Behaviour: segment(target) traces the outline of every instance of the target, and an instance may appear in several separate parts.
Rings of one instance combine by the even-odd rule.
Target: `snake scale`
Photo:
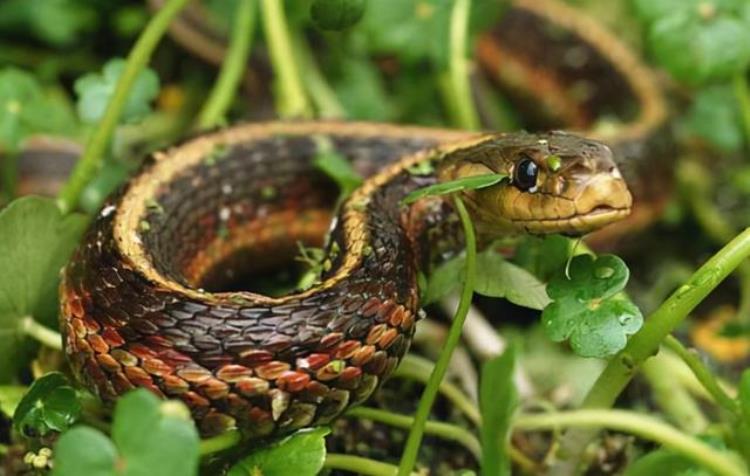
[[[454,209],[446,197],[428,197],[406,206],[401,200],[412,190],[442,181],[490,173],[508,174],[508,178],[491,187],[461,193],[483,241],[512,233],[581,235],[622,219],[631,213],[633,187],[636,217],[654,191],[638,179],[643,161],[633,159],[651,148],[648,142],[664,121],[663,105],[651,75],[609,34],[572,14],[555,14],[558,3],[518,1],[516,13],[504,16],[504,25],[480,41],[481,58],[492,77],[516,91],[529,73],[543,79],[533,84],[563,89],[563,64],[542,73],[534,68],[544,63],[510,53],[516,47],[505,35],[521,27],[528,35],[545,34],[540,25],[555,16],[556,26],[572,32],[560,48],[569,49],[573,40],[590,59],[583,70],[605,84],[601,92],[621,88],[639,108],[611,137],[588,130],[608,144],[562,132],[489,134],[384,124],[333,122],[269,122],[239,125],[195,137],[152,155],[137,174],[104,205],[64,272],[61,287],[61,323],[67,357],[78,380],[108,402],[134,387],[144,387],[161,396],[185,401],[205,435],[236,427],[253,439],[329,422],[349,406],[364,401],[393,370],[407,350],[421,312],[416,275],[462,244]],[[288,263],[301,244],[326,247],[321,277],[313,286],[277,297],[231,288],[251,275],[260,276]],[[607,97],[590,94],[581,101],[558,95],[552,102],[536,101],[534,109],[572,128],[587,129],[601,112]],[[334,213],[338,189],[313,163],[324,146],[345,157],[366,180]],[[550,92],[522,90],[516,97],[528,104],[528,94],[550,98]],[[494,70],[499,57],[511,70]]]

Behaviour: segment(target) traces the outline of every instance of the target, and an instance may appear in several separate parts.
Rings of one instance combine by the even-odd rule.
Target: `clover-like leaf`
[[[343,30],[351,27],[357,23],[362,17],[364,13],[366,4],[366,0],[315,0],[311,6],[311,17],[316,26],[324,30]]]
[[[507,178],[507,174],[484,174],[474,176],[466,177],[450,181],[442,182],[415,190],[408,194],[402,201],[403,204],[409,204],[426,197],[443,195],[466,190],[472,190],[485,188],[494,185]]]
[[[86,225],[86,218],[76,214],[64,216],[52,200],[39,197],[27,196],[16,200],[0,211],[0,296],[0,354],[13,357],[0,360],[0,382],[8,382],[16,371],[25,364],[28,348],[24,333],[23,320],[32,318],[47,325],[54,325],[57,309],[57,291],[60,271],[75,247]]]
[[[13,68],[5,68],[0,71],[0,149],[15,151],[24,139],[33,133],[66,133],[71,131],[73,122],[71,113],[59,102],[48,96],[36,78],[25,71]]]
[[[551,280],[547,287],[547,293],[553,301],[543,311],[542,318],[547,335],[554,341],[559,342],[569,339],[572,349],[580,356],[601,358],[614,354],[626,345],[627,337],[639,330],[643,322],[643,317],[638,307],[621,294],[629,278],[629,270],[621,259],[611,254],[595,258],[590,255],[575,256],[571,263],[568,277],[562,272]]]
[[[303,476],[316,476],[321,469],[326,456],[325,437],[331,430],[325,427],[321,427],[310,430],[303,430],[283,439],[274,445],[260,449],[252,453],[233,466],[227,476],[284,476],[288,475]]]
[[[101,73],[89,73],[75,81],[74,89],[78,97],[77,108],[79,116],[84,122],[95,123],[101,119],[110,100],[115,90],[117,83],[125,68],[125,61],[120,58],[110,59],[105,65]],[[127,98],[120,121],[124,123],[136,122],[151,112],[150,102],[155,99],[159,91],[159,77],[151,70],[146,68],[139,73]]]
[[[61,436],[55,448],[55,463],[52,476],[77,476],[84,475],[111,476],[150,476],[156,474],[163,476],[192,476],[198,474],[199,446],[199,437],[187,409],[182,403],[174,401],[162,401],[146,390],[140,389],[129,393],[118,401],[115,411],[111,439],[97,430],[86,427],[76,427]]]
[[[81,411],[81,406],[75,390],[71,387],[65,376],[58,372],[52,372],[36,380],[18,405],[13,417],[14,425],[19,432],[29,437],[43,436],[52,431],[64,432],[79,418]]]

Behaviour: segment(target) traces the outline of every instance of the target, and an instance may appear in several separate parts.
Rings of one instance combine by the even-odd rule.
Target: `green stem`
[[[425,425],[425,433],[437,436],[447,440],[454,441],[462,445],[474,455],[477,460],[481,459],[481,446],[479,440],[470,432],[465,429],[452,424],[441,422],[431,421],[427,421]],[[399,428],[408,429],[414,425],[414,418],[407,415],[402,415],[379,409],[364,407],[355,407],[346,412],[348,416],[366,419],[382,423]]]
[[[125,67],[120,77],[102,118],[94,130],[81,157],[67,182],[63,187],[58,197],[58,206],[66,213],[74,209],[77,205],[82,191],[92,178],[103,161],[109,142],[121,115],[129,93],[137,77],[149,60],[155,48],[167,29],[174,16],[184,7],[188,0],[168,0],[164,6],[160,9],[146,27],[136,42],[127,59]]]
[[[296,61],[305,73],[302,78],[308,94],[316,108],[318,117],[329,119],[338,119],[346,117],[346,112],[335,93],[322,73],[308,44],[302,34],[298,32],[292,32],[292,45],[296,55]]]
[[[750,228],[747,228],[713,256],[691,276],[687,283],[678,288],[645,322],[643,328],[631,337],[625,348],[610,360],[587,395],[582,405],[583,409],[608,408],[614,404],[615,400],[632,378],[642,363],[657,352],[661,343],[708,294],[742,262],[750,256]],[[560,461],[551,471],[553,475],[574,474],[586,446],[596,435],[596,429],[586,429],[571,430],[564,436],[559,453]]]
[[[709,423],[699,405],[684,386],[675,378],[672,367],[669,362],[664,359],[658,358],[660,355],[648,360],[642,365],[641,370],[652,391],[652,398],[668,419],[677,425],[680,429],[689,434],[699,434],[705,431]]]
[[[391,377],[409,378],[426,384],[429,380],[430,376],[434,369],[434,364],[430,361],[412,354],[407,354]],[[465,415],[471,421],[479,427],[481,424],[481,415],[476,405],[455,385],[449,381],[441,381],[439,388],[440,393]]]
[[[476,242],[474,228],[468,213],[460,197],[454,197],[454,204],[462,223],[466,244],[466,273],[459,304],[442,351],[438,359],[418,405],[415,415],[414,422],[408,437],[399,466],[398,476],[406,476],[411,472],[416,462],[418,452],[424,431],[424,427],[441,382],[447,370],[452,353],[459,342],[462,330],[472,299],[475,279],[476,261]]]
[[[456,126],[474,131],[480,127],[480,121],[474,105],[470,81],[470,71],[469,62],[466,56],[468,37],[468,28],[471,5],[471,0],[454,0],[450,21],[450,56],[445,88],[446,100]]]
[[[50,329],[37,322],[30,316],[25,316],[19,322],[19,330],[24,334],[36,340],[46,346],[56,350],[62,350],[62,335]]]
[[[736,74],[733,81],[735,92],[739,105],[745,132],[746,143],[750,148],[750,84],[748,84],[747,73]]]
[[[724,476],[737,476],[747,474],[739,459],[730,458],[727,452],[720,451],[701,441],[685,434],[673,427],[655,418],[629,411],[619,410],[578,410],[576,411],[530,415],[522,415],[515,418],[513,424],[514,430],[547,430],[568,426],[586,428],[605,428],[630,433],[645,439],[656,442],[681,454],[716,474]]]
[[[241,441],[241,433],[237,430],[230,430],[218,435],[200,441],[199,452],[201,456],[205,456],[226,450],[235,446]]]
[[[242,77],[246,65],[252,39],[255,21],[256,0],[240,0],[236,10],[229,48],[221,66],[219,76],[207,100],[199,114],[197,123],[198,129],[207,129],[215,126],[223,122]]]
[[[698,354],[694,351],[685,348],[681,342],[669,334],[664,341],[664,345],[678,355],[692,371],[695,376],[698,380],[720,406],[732,414],[737,417],[741,417],[740,409],[736,401],[729,396],[721,387],[710,370],[701,361]]]
[[[330,469],[338,469],[361,475],[372,476],[395,476],[398,470],[396,466],[378,461],[362,457],[342,454],[328,453],[325,458],[323,467]]]
[[[304,92],[298,67],[295,60],[295,54],[292,48],[290,35],[282,2],[278,0],[262,0],[263,25],[271,62],[277,77],[278,94],[277,99],[277,112],[283,118],[312,117],[312,109]]]

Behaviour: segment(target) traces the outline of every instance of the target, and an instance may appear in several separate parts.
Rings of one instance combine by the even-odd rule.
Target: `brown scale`
[[[203,432],[210,435],[236,425],[253,438],[330,421],[348,406],[366,399],[385,375],[390,374],[408,348],[418,309],[413,248],[406,240],[398,201],[420,182],[406,172],[393,181],[394,186],[378,189],[369,197],[368,253],[349,279],[320,292],[278,303],[248,295],[213,302],[189,298],[155,283],[141,273],[112,236],[119,201],[106,205],[66,270],[62,291],[62,315],[67,355],[80,380],[107,401],[134,387],[147,387],[159,396],[182,399],[191,409]],[[225,269],[249,266],[261,274],[287,257],[298,239],[320,244],[336,189],[310,165],[315,149],[310,138],[274,137],[231,148],[219,157],[185,169],[152,197],[145,197],[144,215],[131,238],[148,250],[148,259],[164,278],[191,287],[221,281]],[[361,170],[380,170],[386,162],[437,140],[407,136],[394,138],[335,138],[332,143]],[[293,216],[297,218],[283,229],[300,228],[285,235],[278,226]],[[347,254],[347,242],[341,239],[339,256]],[[348,241],[368,239],[356,233]],[[331,236],[342,237],[338,229]]]

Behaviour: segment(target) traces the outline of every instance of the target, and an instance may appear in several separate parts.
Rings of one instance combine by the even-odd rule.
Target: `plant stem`
[[[450,21],[450,50],[449,67],[443,88],[453,121],[456,126],[466,129],[475,130],[479,128],[480,122],[474,105],[471,87],[469,82],[470,72],[469,62],[466,56],[468,37],[468,29],[471,0],[454,0]]]
[[[239,443],[241,439],[241,433],[237,430],[229,430],[218,435],[200,441],[199,452],[201,456],[204,456],[223,451],[232,447]]]
[[[735,92],[739,106],[745,133],[746,144],[750,147],[750,85],[748,82],[747,73],[743,72],[735,76],[733,81]]]
[[[283,118],[312,117],[312,109],[305,94],[302,84],[298,67],[295,60],[295,54],[292,48],[289,30],[282,2],[278,0],[262,0],[263,26],[270,57],[277,79],[277,113]]]
[[[437,436],[447,440],[458,442],[471,452],[478,461],[481,457],[481,446],[479,440],[471,433],[465,429],[452,424],[441,422],[431,421],[427,421],[425,425],[425,433]],[[346,412],[348,416],[366,419],[382,423],[399,428],[408,429],[414,425],[414,418],[407,415],[402,415],[387,411],[373,408],[363,407],[355,407]]]
[[[468,419],[478,426],[481,425],[481,416],[479,411],[475,404],[455,385],[449,381],[441,381],[439,388],[440,393],[461,411]],[[426,384],[434,368],[434,364],[428,360],[411,354],[407,354],[391,377],[395,377],[410,378]]]
[[[664,345],[678,355],[692,371],[695,376],[698,380],[720,406],[732,414],[737,417],[741,417],[740,409],[736,401],[729,396],[721,387],[709,369],[705,367],[698,354],[684,347],[682,343],[671,335],[668,335],[664,340]]]
[[[462,328],[472,300],[475,279],[476,261],[476,242],[474,228],[468,213],[460,197],[455,196],[453,201],[462,223],[466,245],[466,273],[460,300],[443,349],[422,395],[415,414],[414,423],[409,434],[400,462],[398,472],[398,476],[405,476],[409,474],[416,463],[418,451],[424,431],[424,427],[441,382],[447,370],[451,356],[460,339]]]
[[[320,70],[316,62],[313,54],[303,35],[299,32],[292,32],[292,47],[296,54],[296,61],[305,73],[302,78],[308,94],[316,108],[318,117],[330,119],[338,119],[346,117],[346,112],[335,93]]]
[[[625,348],[610,360],[587,395],[582,405],[583,409],[609,408],[628,383],[645,360],[656,353],[661,343],[684,319],[722,280],[750,255],[750,228],[747,228],[713,256],[691,276],[687,283],[678,288],[645,322],[643,328],[631,337]],[[558,454],[561,461],[550,470],[551,475],[567,475],[574,474],[587,444],[597,435],[596,429],[586,428],[566,432]]]
[[[230,44],[226,55],[222,63],[218,78],[207,100],[199,114],[197,124],[198,129],[207,129],[215,126],[223,122],[244,72],[251,44],[251,40],[254,32],[256,5],[256,0],[240,0],[237,6]]]
[[[396,466],[378,461],[358,456],[332,453],[328,453],[325,458],[323,467],[330,469],[338,469],[368,476],[395,476],[398,469]]]
[[[46,346],[56,350],[62,350],[62,335],[50,329],[37,322],[30,316],[24,316],[19,322],[19,330],[24,334],[36,340]]]
[[[692,397],[686,388],[679,383],[674,377],[671,366],[667,360],[656,357],[645,361],[641,368],[642,375],[648,382],[654,402],[661,408],[668,421],[670,421],[687,434],[699,434],[705,431],[709,423],[698,404]]]
[[[159,41],[166,31],[173,17],[184,7],[188,0],[168,0],[148,24],[136,42],[128,57],[124,68],[102,118],[95,128],[82,155],[68,180],[58,196],[58,205],[64,213],[72,211],[77,205],[82,191],[92,178],[103,161],[106,150],[122,112],[130,91],[138,75],[149,61],[152,54]]]
[[[681,454],[716,474],[724,476],[738,476],[747,474],[739,459],[735,460],[725,452],[720,451],[701,441],[685,434],[673,427],[652,417],[624,410],[577,410],[577,411],[518,416],[514,421],[514,430],[534,430],[553,429],[565,426],[588,428],[605,428],[631,433],[645,439],[656,442]]]

